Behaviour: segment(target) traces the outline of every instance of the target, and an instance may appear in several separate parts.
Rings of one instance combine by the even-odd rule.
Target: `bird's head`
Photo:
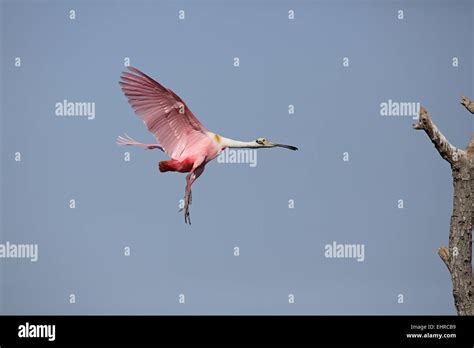
[[[289,149],[294,151],[297,150],[298,150],[298,148],[294,146],[276,143],[274,143],[265,138],[261,137],[255,140],[256,147],[263,148],[267,148],[280,147]]]

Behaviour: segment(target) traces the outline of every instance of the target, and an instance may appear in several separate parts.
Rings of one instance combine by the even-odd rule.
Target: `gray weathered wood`
[[[448,247],[443,246],[438,249],[438,253],[450,272],[453,286],[453,293],[455,305],[459,315],[474,315],[474,282],[472,272],[472,231],[474,224],[474,131],[465,150],[458,149],[449,143],[449,142],[432,121],[425,108],[421,107],[419,120],[412,128],[419,130],[424,130],[442,157],[451,164],[453,183],[453,209],[450,223],[449,240]],[[461,104],[469,111],[474,114],[474,102],[462,96]]]

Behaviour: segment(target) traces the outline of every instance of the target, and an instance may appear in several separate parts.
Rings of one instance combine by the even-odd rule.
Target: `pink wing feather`
[[[156,138],[167,154],[174,159],[179,159],[185,148],[198,140],[207,136],[207,130],[198,120],[180,97],[171,90],[163,86],[159,83],[136,68],[129,67],[127,68],[134,73],[124,72],[122,74],[120,84],[122,89],[134,111],[144,122],[148,129]]]

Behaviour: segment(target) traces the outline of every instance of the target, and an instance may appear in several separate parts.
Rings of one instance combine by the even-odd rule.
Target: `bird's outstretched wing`
[[[123,72],[121,78],[120,85],[130,104],[133,108],[135,112],[144,122],[148,129],[156,138],[167,154],[174,159],[178,159],[186,147],[187,142],[198,137],[205,136],[207,130],[198,120],[180,97],[171,90],[163,86],[159,83],[136,68],[128,67],[131,72]]]

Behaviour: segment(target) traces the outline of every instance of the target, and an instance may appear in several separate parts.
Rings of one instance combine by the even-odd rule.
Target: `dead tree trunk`
[[[454,191],[453,196],[453,209],[450,223],[449,242],[449,247],[442,246],[438,250],[438,254],[446,265],[451,275],[455,305],[459,315],[474,315],[474,282],[472,272],[472,231],[474,224],[474,132],[465,150],[454,147],[439,130],[433,122],[425,109],[421,106],[418,123],[414,124],[413,129],[424,130],[442,157],[451,165]],[[474,102],[462,96],[461,104],[469,111],[474,114]]]

